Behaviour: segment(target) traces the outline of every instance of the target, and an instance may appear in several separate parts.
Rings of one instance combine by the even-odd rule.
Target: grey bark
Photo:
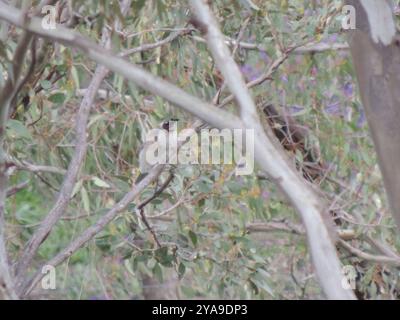
[[[347,0],[346,4],[355,6],[356,12],[356,29],[349,32],[349,42],[360,90],[362,102],[365,110],[378,158],[391,211],[396,223],[400,230],[400,168],[399,164],[400,156],[400,38],[397,31],[393,32],[394,18],[391,12],[392,8],[391,4],[388,0],[372,1]],[[387,15],[389,9],[391,15]]]

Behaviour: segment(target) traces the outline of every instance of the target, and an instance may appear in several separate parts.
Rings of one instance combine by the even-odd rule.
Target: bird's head
[[[171,128],[171,124],[174,122],[176,122],[180,119],[175,118],[171,118],[171,119],[166,120],[162,122],[161,127],[163,129],[169,132]]]

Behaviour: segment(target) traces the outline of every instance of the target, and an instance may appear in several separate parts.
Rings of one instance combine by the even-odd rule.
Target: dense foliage
[[[165,296],[183,298],[219,298],[266,299],[321,298],[322,294],[314,276],[301,223],[295,211],[271,181],[262,174],[235,177],[233,165],[177,165],[171,184],[143,210],[162,248],[158,247],[154,237],[136,211],[137,204],[152,195],[155,185],[150,185],[145,192],[86,246],[78,251],[57,268],[57,290],[49,291],[38,288],[32,294],[37,297],[81,299],[140,299],[154,296],[154,291]],[[260,109],[269,103],[298,123],[306,134],[303,148],[292,148],[288,152],[299,169],[306,171],[308,159],[303,149],[313,149],[318,172],[310,180],[329,203],[339,229],[351,233],[351,239],[346,242],[355,250],[376,254],[377,242],[400,249],[399,237],[395,238],[395,227],[387,207],[379,170],[358,92],[350,55],[346,49],[335,49],[336,44],[345,44],[346,38],[341,27],[341,1],[316,0],[304,1],[252,1],[259,10],[242,0],[218,0],[211,3],[225,36],[254,46],[230,45],[247,82],[261,78],[278,59],[283,61],[266,80],[250,89]],[[16,259],[42,219],[52,207],[75,149],[75,125],[78,106],[97,65],[79,51],[56,43],[40,41],[43,56],[37,57],[34,75],[19,94],[11,118],[7,123],[6,150],[9,156],[23,167],[11,172],[10,187],[26,183],[23,188],[7,199],[7,243],[11,260]],[[166,119],[179,118],[179,129],[192,126],[195,119],[160,98],[149,94],[117,74],[109,73],[101,88],[109,96],[97,97],[91,111],[87,131],[89,145],[84,163],[67,210],[41,247],[34,263],[35,268],[51,258],[119,201],[138,177],[138,152],[147,131]],[[129,55],[129,60],[205,100],[212,101],[223,84],[223,80],[210,55],[201,33],[189,23],[189,6],[183,1],[155,0],[133,0],[128,14],[123,16],[118,1],[70,1],[76,18],[71,27],[98,43],[106,26],[112,29],[116,19],[122,20],[122,28],[112,31],[112,50],[117,53],[167,38],[177,31],[184,29],[177,37],[161,46]],[[343,265],[352,265],[357,273],[357,295],[363,298],[399,298],[399,268],[357,255],[348,248],[337,245]],[[11,27],[6,41],[1,42],[0,71],[4,73],[15,50],[21,30]],[[318,42],[334,48],[320,52],[293,50]],[[27,163],[58,168],[58,172],[27,170]],[[234,111],[236,102],[232,101],[223,108]],[[219,102],[231,94],[224,87]],[[164,182],[168,175],[167,170],[159,179]],[[28,54],[26,70],[31,62]]]

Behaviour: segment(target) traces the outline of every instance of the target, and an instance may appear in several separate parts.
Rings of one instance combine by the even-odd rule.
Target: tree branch
[[[339,244],[348,251],[361,259],[379,263],[383,263],[392,265],[396,266],[400,266],[400,257],[384,256],[373,255],[368,253],[366,253],[352,246],[345,241],[343,240],[339,240]]]
[[[50,265],[56,267],[64,261],[104,229],[105,226],[109,224],[112,220],[116,218],[119,213],[123,212],[130,203],[151,183],[157,179],[163,171],[165,165],[157,165],[149,172],[147,176],[136,185],[133,185],[131,190],[113,207],[93,225],[88,228],[79,236],[68,245],[68,246],[49,261],[43,265]],[[18,292],[21,296],[25,296],[30,293],[37,283],[43,278],[44,274],[41,273],[42,268],[40,268],[31,279],[25,282],[20,288]]]
[[[5,240],[5,202],[7,195],[7,185],[8,181],[6,161],[6,153],[4,149],[4,145],[6,128],[11,102],[14,96],[17,94],[19,78],[21,73],[27,49],[32,39],[32,33],[24,32],[19,42],[14,55],[11,69],[6,82],[0,93],[0,177],[0,295],[5,299],[17,299],[8,260]]]
[[[166,38],[161,40],[154,43],[144,44],[138,47],[133,48],[125,50],[119,55],[123,57],[137,53],[152,50],[169,43],[173,41],[179,37],[179,36],[188,32],[188,30],[184,29],[179,30],[179,31],[172,33],[167,37]]]
[[[205,1],[201,0],[190,0],[191,5],[199,23],[203,28],[209,48],[231,91],[235,96],[240,108],[241,117],[245,127],[255,130],[255,157],[260,166],[281,188],[300,214],[306,229],[309,246],[318,278],[327,297],[331,299],[355,299],[354,294],[350,291],[344,289],[341,284],[343,276],[341,271],[340,262],[330,236],[331,220],[325,204],[312,188],[305,182],[293,166],[291,166],[281,146],[273,143],[272,136],[268,137],[265,133],[258,116],[257,110],[238,67],[232,57],[225,43],[225,39],[220,30],[217,23]]]
[[[96,70],[86,93],[82,101],[78,112],[76,116],[76,124],[75,128],[76,136],[76,145],[74,153],[63,182],[63,184],[56,201],[53,207],[44,219],[25,247],[22,255],[16,267],[17,288],[22,284],[25,274],[39,247],[48,236],[55,224],[59,221],[68,205],[78,176],[84,162],[87,150],[87,126],[90,113],[97,92],[102,82],[109,72],[107,68],[103,66],[97,66]],[[111,44],[111,33],[107,28],[103,28],[102,46],[109,48]]]
[[[18,299],[13,281],[11,272],[8,261],[5,239],[5,202],[7,195],[7,185],[8,179],[6,162],[7,158],[4,148],[6,125],[9,115],[10,106],[14,97],[18,94],[18,92],[22,87],[19,79],[22,71],[27,50],[32,40],[33,34],[27,31],[24,31],[19,41],[12,61],[12,65],[6,82],[0,93],[0,298],[7,299]],[[27,19],[26,13],[29,8],[29,3],[23,3],[20,18],[20,23],[24,24]],[[43,6],[51,1],[46,0],[42,0],[34,12],[35,15],[40,11]]]
[[[336,43],[332,44],[317,42],[318,43],[313,43],[301,46],[294,49],[292,53],[300,55],[304,54],[323,53],[329,51],[344,51],[349,49],[348,44],[344,43]],[[226,37],[225,43],[230,46],[237,45],[241,48],[249,50],[255,50],[265,52],[266,48],[263,46],[255,43],[251,43],[243,41],[239,41]],[[204,43],[207,41],[203,38],[198,36],[191,36],[191,40],[192,39],[198,42]]]
[[[120,74],[129,80],[132,81],[144,89],[156,95],[163,97],[173,104],[218,128],[229,128],[231,129],[242,128],[242,123],[239,118],[232,114],[209,104],[187,93],[183,90],[131,63],[122,58],[114,56],[111,52],[96,44],[81,35],[58,24],[56,29],[48,30],[42,28],[40,19],[32,18],[26,24],[21,23],[21,12],[17,9],[0,2],[0,18],[9,22],[17,26],[28,30],[38,35],[63,43],[68,46],[77,48],[83,51],[88,57],[101,64],[113,71]]]
[[[334,247],[330,239],[326,220],[323,215],[328,213],[325,206],[310,186],[306,184],[295,168],[289,165],[287,157],[281,147],[266,136],[257,119],[257,115],[254,104],[249,94],[245,92],[245,86],[237,67],[228,66],[224,69],[225,77],[232,92],[236,94],[242,111],[243,121],[230,113],[203,102],[171,84],[120,58],[114,56],[107,51],[78,34],[60,26],[53,30],[46,30],[41,27],[40,20],[33,18],[27,23],[22,24],[19,19],[21,15],[18,9],[0,3],[0,18],[40,35],[82,50],[88,57],[118,73],[145,89],[168,100],[173,104],[187,111],[218,128],[255,128],[256,138],[255,144],[256,158],[261,167],[284,191],[300,214],[306,227],[311,253],[318,276],[324,290],[328,297],[341,299],[354,297],[352,293],[341,288],[341,276],[340,264]],[[208,42],[217,40],[214,54],[218,54],[218,50],[222,48],[221,58],[225,59],[231,55],[225,56],[227,49],[221,36],[214,39],[208,36]],[[235,81],[230,79],[232,70],[234,70],[233,75],[239,80]],[[214,31],[219,28],[212,28],[213,34],[219,34]],[[205,4],[200,2],[194,2],[200,6]]]

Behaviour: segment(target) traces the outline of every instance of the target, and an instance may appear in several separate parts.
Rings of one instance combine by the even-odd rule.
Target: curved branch
[[[230,69],[223,70],[233,93],[237,94],[237,98],[241,106],[243,122],[236,116],[206,103],[171,84],[128,62],[118,57],[114,57],[111,53],[78,34],[60,26],[53,30],[42,29],[40,20],[33,18],[27,23],[22,24],[20,20],[20,11],[0,2],[0,18],[18,26],[40,35],[82,50],[88,57],[131,80],[144,89],[164,98],[182,109],[187,111],[218,128],[255,128],[256,138],[255,145],[256,159],[261,167],[277,184],[286,194],[301,215],[306,228],[311,252],[318,276],[324,290],[329,298],[346,299],[351,299],[355,296],[341,287],[341,274],[340,265],[335,248],[330,238],[326,219],[323,215],[328,214],[325,206],[315,192],[289,164],[287,157],[274,140],[267,137],[257,121],[257,114],[251,98],[248,93],[244,92],[245,88],[244,82],[235,82],[230,79]],[[207,37],[209,42],[217,40],[214,54],[218,54],[220,48],[223,53],[221,57],[226,60],[226,47],[215,32],[219,28],[214,28],[213,32],[218,38]],[[242,79],[238,70],[232,74],[238,79]],[[205,6],[203,2],[197,1],[194,5]]]
[[[205,1],[201,0],[191,0],[190,3],[197,18],[197,22],[205,35],[209,48],[231,91],[235,96],[240,108],[241,117],[245,127],[255,130],[255,158],[260,166],[276,183],[284,192],[300,214],[306,229],[310,251],[319,281],[327,297],[331,299],[355,299],[354,294],[350,291],[344,289],[342,285],[342,275],[340,263],[336,250],[331,238],[331,222],[327,208],[323,201],[290,164],[281,147],[273,142],[273,138],[266,135],[262,126],[254,103],[244,80],[225,43],[225,39],[221,32],[215,19]]]
[[[183,29],[176,32],[172,33],[167,37],[166,38],[161,40],[154,43],[144,44],[138,47],[133,48],[129,49],[126,50],[121,53],[120,56],[125,57],[129,55],[141,52],[152,50],[162,46],[171,42],[178,38],[181,35],[188,32],[188,30],[184,29]]]
[[[96,93],[99,88],[101,83],[109,71],[102,66],[98,67],[92,80],[86,95],[83,100],[76,116],[76,145],[74,154],[64,179],[62,187],[57,197],[55,204],[47,215],[42,221],[39,227],[34,234],[25,247],[22,255],[16,267],[17,287],[20,285],[26,271],[40,246],[47,237],[54,226],[62,216],[69,203],[73,189],[85,158],[87,149],[87,126],[89,115]]]
[[[144,89],[156,95],[163,97],[175,105],[201,119],[218,128],[231,128],[229,129],[243,128],[242,123],[238,117],[230,113],[204,102],[200,99],[189,94],[183,90],[131,63],[120,57],[116,57],[112,53],[76,32],[70,30],[58,24],[56,29],[49,30],[42,28],[40,19],[36,18],[31,18],[25,23],[21,22],[22,11],[0,2],[0,19],[5,20],[19,27],[54,41],[60,42],[68,46],[80,49],[90,58],[117,73],[132,81]]]
[[[163,171],[165,165],[158,165],[153,168],[144,179],[140,181],[137,185],[133,185],[130,191],[113,207],[93,225],[88,228],[79,236],[74,240],[63,250],[42,266],[49,265],[56,267],[63,262],[100,232],[114,219],[118,216],[118,214],[125,210],[128,205],[135,200],[136,197],[151,183],[156,180]],[[30,280],[24,282],[18,290],[19,295],[24,296],[28,295],[38,282],[43,278],[44,274],[41,272],[42,268],[39,268],[38,270]]]
[[[21,285],[27,270],[29,266],[40,246],[50,233],[55,224],[59,221],[68,205],[78,176],[84,162],[86,156],[88,143],[87,142],[87,125],[91,109],[98,90],[102,82],[109,72],[106,67],[99,65],[96,70],[86,93],[82,101],[76,116],[76,124],[75,128],[76,136],[76,145],[74,153],[63,182],[62,187],[57,197],[55,204],[47,215],[43,220],[25,247],[22,255],[16,267],[16,284],[17,290]],[[111,32],[104,28],[102,39],[102,45],[109,48],[111,44]]]
[[[330,51],[344,51],[349,50],[348,44],[344,43],[336,43],[332,44],[319,42],[309,44],[298,47],[293,50],[293,54],[300,55],[307,54],[322,53]],[[249,50],[255,50],[264,52],[268,49],[261,45],[255,43],[251,43],[242,41],[238,41],[230,38],[226,38],[225,42],[228,46],[237,45],[241,48]],[[191,36],[190,38],[197,42],[204,43],[207,41],[203,38],[198,36]]]
[[[352,246],[345,241],[344,240],[340,240],[339,242],[341,246],[356,256],[364,260],[366,260],[379,263],[389,264],[395,266],[400,266],[400,257],[396,257],[379,255],[373,255],[362,251]]]

